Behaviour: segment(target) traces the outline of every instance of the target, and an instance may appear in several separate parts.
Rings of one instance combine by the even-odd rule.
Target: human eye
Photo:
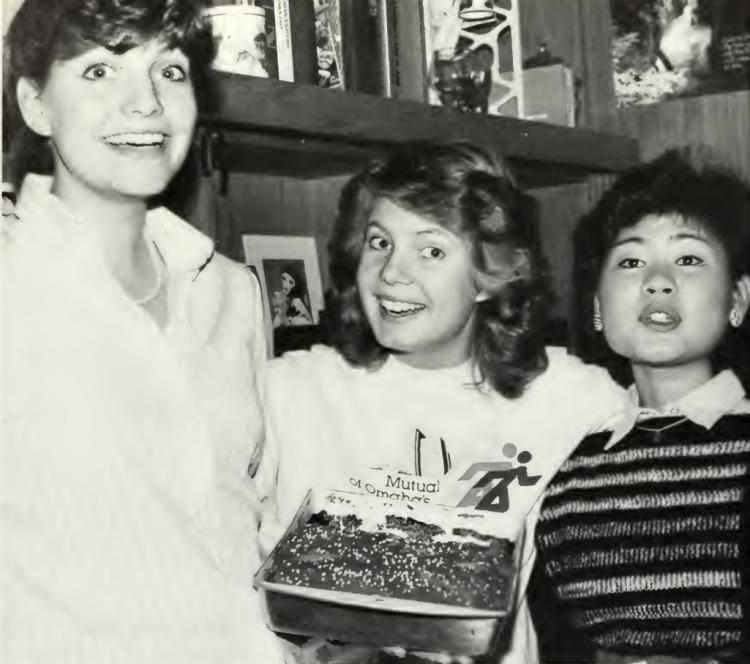
[[[698,267],[704,265],[705,261],[701,257],[694,255],[685,255],[678,258],[676,262],[677,265],[689,267]]]
[[[93,80],[99,80],[112,77],[115,72],[112,66],[105,63],[95,63],[86,67],[82,75],[84,79]]]
[[[423,258],[431,260],[439,260],[443,259],[446,255],[445,251],[438,247],[434,246],[428,246],[420,249],[420,254]]]
[[[391,242],[386,238],[380,235],[376,234],[370,234],[367,239],[367,244],[369,248],[375,251],[386,251],[390,250],[391,246]]]
[[[645,266],[645,262],[640,259],[631,257],[627,257],[620,260],[616,263],[617,267],[623,269],[633,269]]]
[[[170,64],[162,69],[162,76],[167,79],[176,82],[183,82],[187,80],[188,76],[186,70],[186,68],[178,64]]]

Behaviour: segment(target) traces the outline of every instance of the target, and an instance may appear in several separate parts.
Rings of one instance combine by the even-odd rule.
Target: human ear
[[[19,108],[22,116],[26,124],[37,134],[44,137],[49,137],[51,134],[51,126],[46,112],[44,103],[41,97],[41,91],[35,83],[26,77],[21,77],[18,81],[16,88],[16,94]]]
[[[733,305],[730,311],[729,316],[730,324],[735,327],[740,327],[750,306],[750,275],[743,275],[736,283],[733,295]]]

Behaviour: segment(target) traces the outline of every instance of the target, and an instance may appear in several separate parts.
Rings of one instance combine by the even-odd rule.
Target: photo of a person
[[[304,262],[300,260],[264,260],[263,264],[270,301],[273,328],[313,324],[310,301],[304,270]]]

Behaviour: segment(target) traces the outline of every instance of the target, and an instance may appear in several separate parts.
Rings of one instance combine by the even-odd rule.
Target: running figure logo
[[[526,450],[519,453],[515,445],[508,443],[503,446],[502,451],[505,457],[511,459],[515,458],[520,465],[514,466],[512,462],[489,462],[472,464],[459,479],[463,481],[470,480],[478,474],[481,474],[478,480],[459,502],[457,507],[474,507],[478,509],[499,512],[507,512],[509,508],[509,489],[514,480],[521,486],[533,486],[541,479],[541,475],[529,476],[525,465],[531,461],[533,455]]]

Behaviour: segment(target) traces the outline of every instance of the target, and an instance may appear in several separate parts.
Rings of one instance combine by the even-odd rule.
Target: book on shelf
[[[254,0],[254,4],[263,8],[266,13],[266,29],[267,41],[275,45],[278,80],[302,83],[311,83],[315,81],[314,37],[314,13],[311,0]]]
[[[272,6],[274,14],[275,37],[279,75],[279,80],[308,84],[316,83],[317,67],[315,49],[315,33],[313,0],[255,0],[256,4]]]
[[[426,101],[427,87],[423,18],[425,0],[316,0],[316,23],[319,75],[319,85],[380,96]]]
[[[316,81],[319,87],[334,89],[344,89],[343,76],[342,33],[341,26],[340,0],[314,0],[314,22],[316,53],[316,66],[317,70]]]
[[[345,90],[383,96],[384,69],[380,51],[379,0],[338,0],[339,6],[341,30],[343,86]]]
[[[428,71],[425,21],[428,17],[426,0],[376,0],[378,8],[380,45],[379,50],[383,74],[382,94],[387,97],[417,101],[427,101],[428,87]]]
[[[315,13],[313,0],[285,0],[289,7],[289,22],[283,22],[281,26],[285,31],[284,41],[291,45],[291,51],[293,67],[293,80],[298,83],[305,84],[317,84],[317,66],[315,20]]]
[[[265,15],[265,28],[267,69],[269,73],[269,77],[284,81],[293,81],[294,77],[291,48],[292,48],[289,32],[284,30],[283,26],[289,22],[289,0],[255,0],[254,6],[263,8]]]

